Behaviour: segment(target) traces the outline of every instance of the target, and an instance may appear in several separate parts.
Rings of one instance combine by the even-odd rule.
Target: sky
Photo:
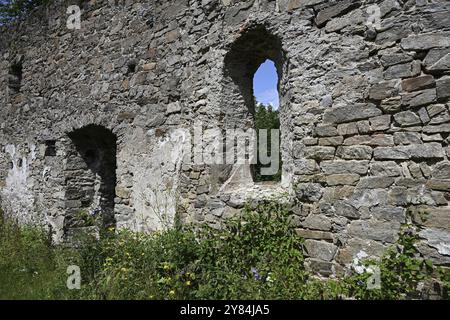
[[[272,104],[275,109],[278,109],[279,105],[279,96],[277,88],[278,81],[278,77],[275,66],[274,62],[270,60],[266,60],[259,68],[255,74],[254,79],[254,93],[257,103]]]

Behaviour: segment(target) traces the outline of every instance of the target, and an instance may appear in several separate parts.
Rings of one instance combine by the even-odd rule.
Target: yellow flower
[[[185,282],[186,286],[190,286],[191,284],[191,280],[190,282],[189,280]]]
[[[171,290],[169,293],[169,295],[175,295],[175,290]]]

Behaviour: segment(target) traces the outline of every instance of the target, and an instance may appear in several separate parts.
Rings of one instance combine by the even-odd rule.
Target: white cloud
[[[271,104],[273,107],[278,108],[279,106],[279,95],[277,90],[275,89],[269,89],[271,90],[267,90],[255,93],[256,102],[266,104]]]

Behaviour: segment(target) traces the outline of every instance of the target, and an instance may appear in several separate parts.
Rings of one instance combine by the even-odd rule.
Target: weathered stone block
[[[337,130],[339,134],[339,135],[344,136],[358,134],[359,131],[358,130],[357,123],[352,122],[350,123],[346,123],[338,125]]]
[[[322,241],[312,240],[309,239],[305,241],[305,246],[308,256],[312,258],[316,258],[325,261],[332,261],[337,251],[337,247],[334,244]]]
[[[296,194],[297,198],[301,201],[308,202],[315,202],[319,201],[323,193],[323,188],[320,184],[316,183],[303,183],[305,184],[301,184],[297,187]]]
[[[403,145],[418,144],[422,144],[421,136],[419,133],[413,132],[398,132],[394,133],[394,143],[397,145]]]
[[[331,230],[332,226],[331,220],[327,217],[322,215],[314,214],[310,214],[301,224],[302,227],[314,230],[329,231]]]
[[[418,125],[422,123],[419,117],[414,112],[408,111],[404,111],[394,115],[394,118],[396,122],[402,126],[411,126]]]
[[[420,62],[418,61],[414,61],[410,63],[409,63],[390,66],[384,73],[384,79],[389,80],[401,78],[405,78],[412,77],[419,75],[421,70],[420,67]]]
[[[401,98],[402,97],[398,96],[396,97],[385,99],[381,102],[380,107],[384,112],[391,113],[395,112],[400,111],[400,110],[402,106]]]
[[[432,134],[435,133],[443,133],[450,132],[450,123],[443,123],[445,124],[437,125],[428,125],[423,128],[423,132],[426,133]]]
[[[304,149],[306,158],[318,160],[330,160],[334,158],[335,151],[335,147],[314,146],[310,146],[312,147],[307,147]]]
[[[444,151],[441,144],[439,143],[426,143],[428,144],[416,145],[412,145],[408,146],[408,151],[411,159],[439,159],[444,158]]]
[[[344,146],[338,147],[336,155],[341,158],[344,159],[365,160],[370,160],[372,157],[372,148],[368,146],[365,146],[358,145],[354,146]]]
[[[424,65],[427,70],[429,70],[443,58],[449,54],[450,52],[450,48],[437,48],[435,49],[431,49],[426,56],[423,62]],[[433,71],[442,71],[435,68],[434,67]]]
[[[323,161],[320,165],[321,170],[327,175],[334,174],[355,174],[364,175],[368,172],[369,161],[364,160],[360,161],[351,160],[345,161],[339,160],[334,161]]]
[[[432,177],[436,179],[450,179],[450,163],[449,161],[445,161],[437,164],[432,171]]]
[[[315,20],[316,24],[320,27],[326,24],[331,18],[335,17],[344,12],[352,8],[356,8],[359,4],[355,1],[351,0],[344,0],[331,5],[320,11],[317,15]]]
[[[436,32],[432,33],[422,34],[416,35],[412,35],[401,40],[401,44],[402,48],[406,50],[425,50],[433,48],[448,47],[450,46],[450,32]]]
[[[434,77],[430,75],[423,75],[425,76],[421,76],[409,79],[404,79],[401,84],[404,91],[415,91],[427,88],[434,85],[435,83]]]
[[[422,205],[410,208],[414,222],[418,224],[426,227],[433,228],[450,231],[450,207],[437,207]]]
[[[362,120],[381,115],[382,111],[374,106],[376,105],[370,104],[358,103],[358,104],[346,106],[339,107],[335,107],[326,111],[323,118],[325,123],[336,123],[336,124],[348,122],[356,120]]]
[[[344,138],[341,136],[335,136],[337,137],[332,137],[320,138],[319,141],[319,145],[322,146],[338,146],[343,144]]]
[[[428,181],[426,185],[429,189],[441,191],[450,192],[450,179],[432,179]]]
[[[436,90],[436,89],[432,88],[434,89],[428,89],[420,91],[418,91],[406,94],[402,96],[402,105],[409,107],[416,107],[426,105],[435,102],[437,97]]]
[[[374,176],[382,176],[393,177],[397,177],[401,175],[401,169],[399,165],[396,162],[392,161],[383,161],[381,162],[372,162],[370,165],[370,174]]]
[[[391,115],[382,115],[380,116],[379,116],[372,118],[369,119],[372,132],[373,131],[381,131],[386,130],[390,128],[391,120]]]
[[[338,132],[335,126],[329,125],[320,125],[316,127],[315,128],[315,135],[319,136],[320,137],[328,137],[337,136],[338,134]]]
[[[296,229],[296,234],[301,237],[305,239],[325,240],[333,240],[333,234],[330,232],[312,230],[300,229]]]
[[[444,76],[436,81],[436,86],[437,98],[440,99],[446,98],[450,97],[450,76]]]
[[[326,177],[326,182],[328,186],[345,185],[356,185],[360,178],[360,176],[356,174],[333,174],[335,175],[330,175]]]
[[[398,234],[400,227],[400,223],[396,221],[361,220],[351,222],[348,228],[348,234],[352,236],[357,237],[364,239],[370,239],[380,241],[387,243],[394,243],[398,238]]]
[[[337,216],[343,216],[347,218],[353,219],[357,219],[360,218],[360,212],[352,205],[346,201],[338,201],[333,204],[333,205],[335,209],[335,212]]]
[[[397,207],[385,205],[384,206],[380,206],[372,207],[370,211],[371,216],[378,220],[392,221],[396,221],[401,224],[405,223],[406,217],[406,209],[401,207]]]
[[[392,97],[398,95],[399,91],[399,81],[397,80],[393,80],[389,81],[385,81],[372,85],[372,86],[369,91],[369,98],[372,99],[377,100],[381,100]]]
[[[394,182],[394,178],[389,177],[385,176],[380,176],[382,177],[365,177],[361,178],[357,186],[357,188],[362,189],[369,189],[386,188],[390,187]]]
[[[407,160],[411,157],[408,151],[405,147],[379,147],[374,149],[374,159],[379,160]]]

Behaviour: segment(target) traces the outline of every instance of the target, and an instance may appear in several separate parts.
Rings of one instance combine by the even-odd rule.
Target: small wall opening
[[[22,79],[22,63],[18,62],[20,63],[15,63],[10,66],[9,73],[8,87],[15,93],[21,92],[20,91]]]
[[[225,59],[224,77],[225,75],[223,109],[225,129],[245,129],[252,128],[256,130],[266,129],[268,136],[268,156],[272,156],[270,150],[274,150],[279,164],[277,172],[271,174],[263,173],[262,168],[271,166],[262,164],[258,152],[257,163],[239,169],[242,175],[238,180],[243,183],[274,182],[279,182],[281,178],[282,167],[280,162],[281,156],[279,144],[277,148],[272,148],[271,142],[271,129],[280,130],[279,110],[281,110],[283,102],[281,88],[285,56],[280,39],[271,33],[263,26],[258,25],[250,28],[233,43]],[[258,82],[261,77],[266,81],[266,100],[261,100],[261,82]],[[260,138],[256,146],[260,147]],[[259,103],[264,103],[263,109]]]
[[[95,125],[90,125],[74,131],[68,134],[71,142],[67,150],[67,154],[65,174],[66,192],[65,196],[66,206],[66,210],[65,229],[88,227],[94,227],[107,228],[115,225],[114,212],[114,205],[116,181],[116,146],[117,140],[115,135],[109,130],[103,127]]]
[[[48,140],[46,141],[45,142],[45,157],[52,157],[56,156],[56,141],[54,140]]]

